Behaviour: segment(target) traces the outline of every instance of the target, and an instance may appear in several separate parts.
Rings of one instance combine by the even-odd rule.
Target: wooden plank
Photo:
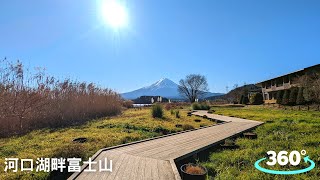
[[[148,147],[142,148],[138,148],[134,150],[129,151],[126,153],[135,154],[141,156],[152,157],[152,154],[157,154],[157,152],[161,152],[162,150],[169,149],[174,149],[175,152],[177,147],[178,148],[179,148],[178,146],[182,144],[188,143],[192,142],[193,139],[195,141],[202,138],[200,137],[209,133],[205,131],[199,131],[199,133],[197,133],[197,136],[176,136],[175,138],[169,139],[166,141],[157,143],[156,140],[154,143],[152,148]]]
[[[148,167],[150,167],[151,171],[151,175],[150,179],[155,179],[159,180],[160,178],[159,174],[158,169],[157,161],[153,161],[155,160],[150,158],[151,160],[149,164],[148,163]],[[147,179],[149,179],[148,177]]]
[[[113,179],[117,180],[130,179],[131,172],[133,167],[132,165],[134,164],[134,160],[135,160],[134,156],[128,155],[126,153],[126,159],[118,171],[117,176]]]
[[[218,139],[217,139],[218,135],[222,134],[220,128],[220,130],[216,132],[215,131],[213,135],[212,132],[205,132],[207,133],[200,135],[202,136],[191,136],[189,140],[184,142],[185,141],[180,141],[173,146],[168,146],[160,148],[156,149],[158,150],[152,151],[155,153],[153,154],[143,154],[150,157],[158,158],[156,157],[158,156],[152,156],[154,155],[163,153],[168,154],[171,152],[177,152],[186,151],[186,149],[185,148],[194,146],[198,144],[200,144],[200,145],[204,143],[207,144],[209,140],[210,141],[209,143],[216,140],[221,140],[220,135]],[[228,136],[222,136],[222,139],[234,134],[232,134],[224,133]],[[177,158],[175,157],[169,157],[165,159],[172,158]],[[180,149],[180,151],[177,151],[177,149]],[[189,145],[192,144],[192,146]],[[232,130],[231,127],[230,129]]]
[[[160,160],[162,161],[157,161],[158,175],[160,180],[164,180],[173,179],[174,177],[173,170],[171,168],[171,166],[169,162],[170,161],[166,161]],[[172,170],[168,171],[170,169]]]
[[[152,179],[152,173],[151,164],[155,162],[150,158],[146,158],[145,160],[146,160],[145,166],[144,169],[145,167],[144,172],[145,174],[144,175],[145,179]]]
[[[140,180],[147,179],[148,177],[147,175],[146,177],[145,171],[147,160],[147,158],[144,158],[140,159],[139,167],[134,176],[134,179],[138,179]]]
[[[153,179],[157,180],[172,179],[181,180],[177,167],[175,166],[174,159],[178,159],[204,149],[235,135],[262,124],[261,122],[212,114],[208,114],[207,111],[199,111],[193,113],[198,116],[205,115],[210,118],[229,123],[225,123],[182,133],[177,133],[173,135],[169,135],[118,146],[103,150],[96,155],[96,161],[105,157],[114,159],[114,169],[112,173],[98,173],[90,174],[82,172],[78,174],[78,177],[74,175],[71,177],[79,179],[130,179],[134,180],[141,179]]]
[[[128,159],[128,156],[125,154],[121,154],[119,159],[121,159],[117,162],[117,166],[116,163],[112,172],[108,177],[105,178],[108,179],[116,179],[116,177],[120,175],[122,172],[120,170],[123,165],[124,167],[124,165]]]

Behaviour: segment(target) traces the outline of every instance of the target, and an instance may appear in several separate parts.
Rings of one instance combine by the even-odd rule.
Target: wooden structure
[[[206,115],[207,118],[222,122],[221,124],[215,124],[215,125],[168,135],[140,141],[112,147],[99,150],[92,158],[96,162],[105,158],[113,161],[113,172],[84,172],[83,169],[89,168],[83,165],[81,173],[75,173],[68,179],[114,179],[135,180],[139,179],[162,180],[180,180],[181,178],[175,162],[190,156],[208,148],[224,142],[225,139],[236,136],[257,126],[262,124],[262,122],[255,121],[223,116],[214,114],[208,114],[207,111],[200,111],[196,112],[193,112],[193,115],[202,116]],[[99,169],[96,165],[91,167],[95,169]]]

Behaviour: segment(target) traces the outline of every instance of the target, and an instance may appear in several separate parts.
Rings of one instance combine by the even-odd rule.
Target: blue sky
[[[128,0],[124,2],[129,14],[129,23],[127,27],[116,31],[102,21],[100,7],[100,0],[31,0],[27,1],[15,0],[2,0],[0,4],[0,58],[6,57],[11,60],[19,59],[32,67],[37,66],[46,67],[48,73],[62,78],[67,77],[83,81],[91,81],[116,90],[122,92],[133,90],[152,83],[161,78],[166,77],[176,82],[190,73],[199,73],[205,75],[208,80],[210,91],[215,92],[225,92],[227,84],[230,88],[234,84],[253,83],[305,67],[320,63],[320,1],[314,0],[305,1],[301,0],[206,0]]]

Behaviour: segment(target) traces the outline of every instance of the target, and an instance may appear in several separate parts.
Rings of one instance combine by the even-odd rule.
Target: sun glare
[[[117,0],[103,0],[101,6],[102,15],[103,21],[113,28],[118,29],[127,26],[128,22],[128,15],[127,10],[123,4]]]

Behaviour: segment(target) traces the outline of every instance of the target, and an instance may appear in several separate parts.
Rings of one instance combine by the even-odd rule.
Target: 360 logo
[[[278,154],[274,151],[269,151],[267,152],[269,159],[270,160],[265,163],[269,166],[273,166],[277,164],[281,165],[279,166],[284,166],[288,164],[289,162],[292,166],[296,166],[300,164],[301,160],[301,155],[305,156],[304,159],[303,157],[303,159],[305,163],[310,163],[310,164],[307,168],[295,170],[285,171],[277,170],[273,170],[264,168],[259,165],[262,161],[266,160],[268,158],[262,158],[256,161],[254,165],[256,169],[263,172],[271,174],[290,175],[294,174],[298,174],[310,171],[311,170],[315,167],[315,163],[310,159],[309,160],[309,156],[306,156],[306,152],[307,151],[303,150],[301,152],[297,151],[292,151],[289,153],[286,151],[280,151]]]

